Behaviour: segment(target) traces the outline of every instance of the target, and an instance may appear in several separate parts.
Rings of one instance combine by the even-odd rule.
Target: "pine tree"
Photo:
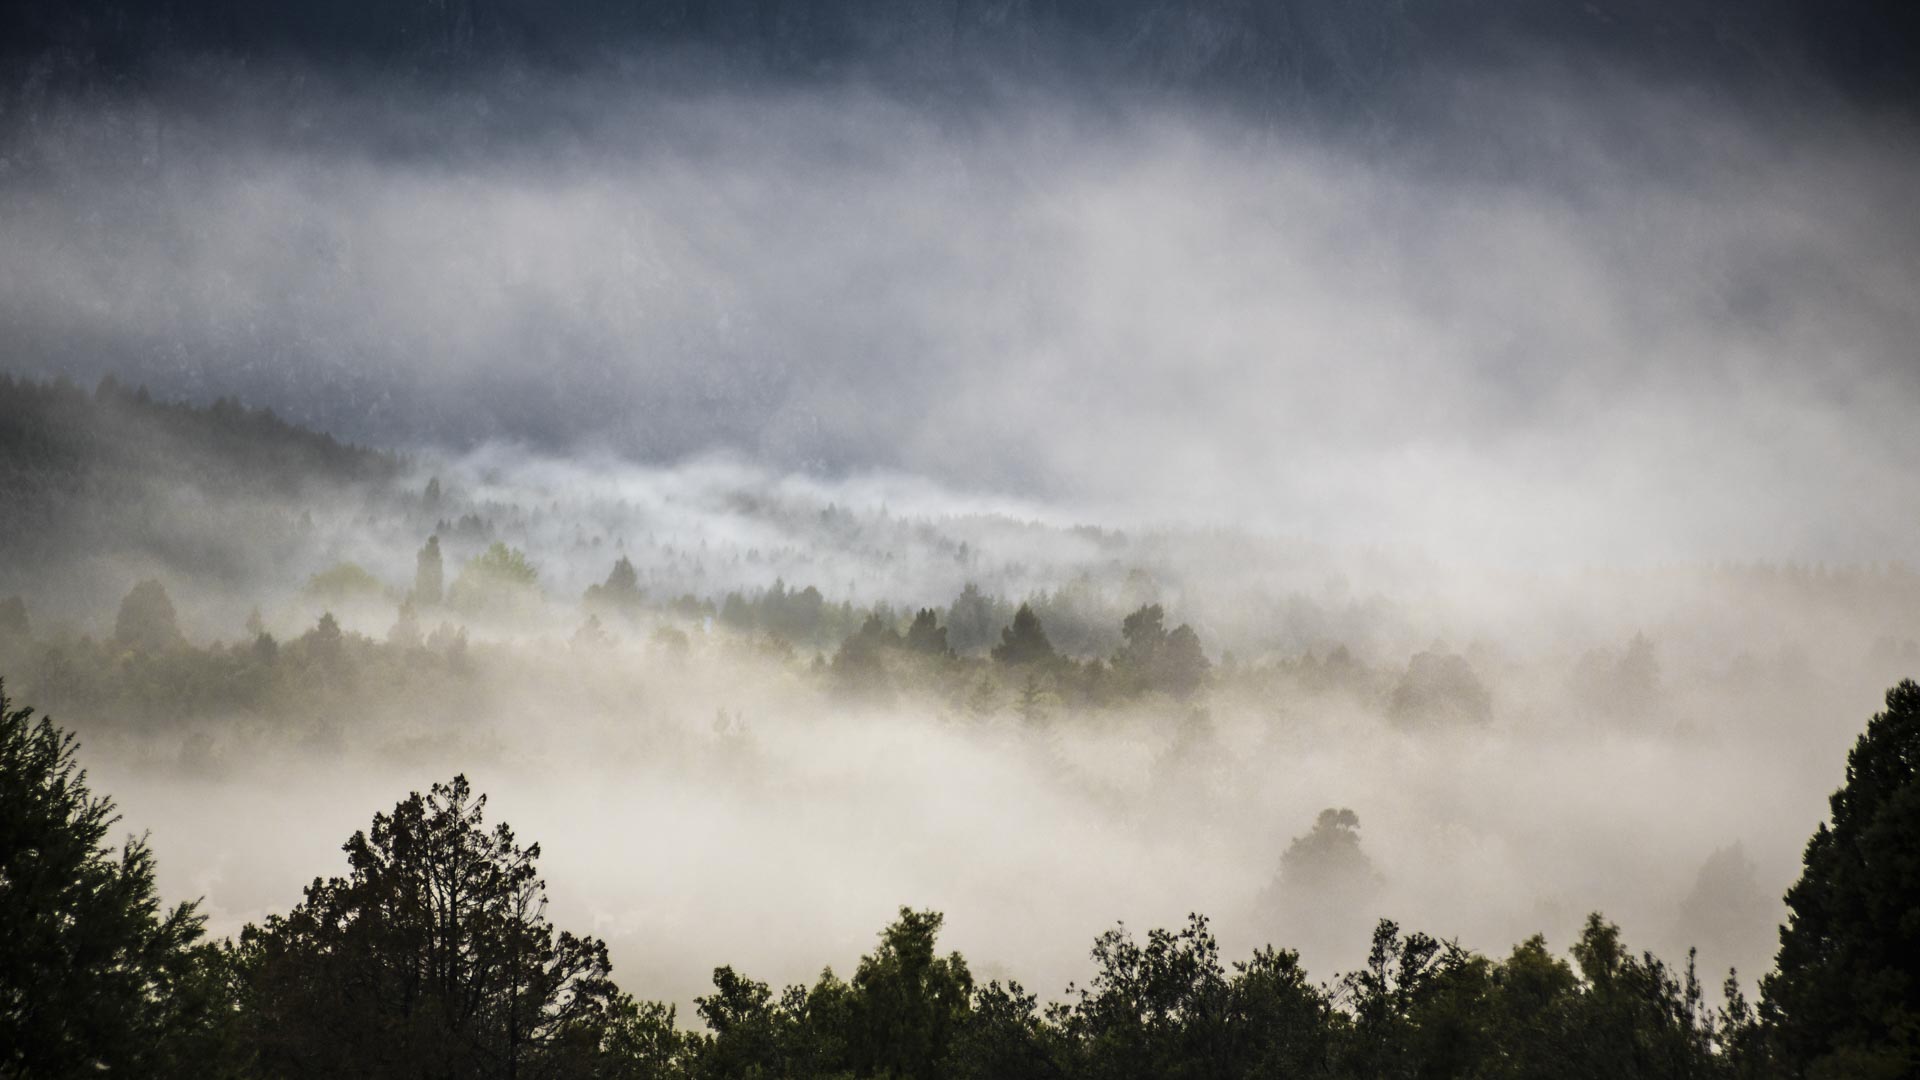
[[[1051,663],[1059,658],[1030,605],[1023,603],[1016,612],[1011,624],[1001,631],[1001,642],[993,648],[991,656],[995,661],[1010,665]]]
[[[223,1025],[230,1014],[223,1004],[219,954],[201,942],[203,919],[191,902],[164,909],[155,891],[153,858],[143,839],[130,839],[116,852],[104,839],[119,819],[110,798],[93,795],[76,760],[76,738],[7,699],[0,684],[0,928],[0,1076],[225,1076]]]
[[[444,595],[444,565],[438,535],[430,536],[418,554],[413,599],[415,603],[427,606],[437,605],[442,602]]]
[[[1907,679],[1887,693],[1885,711],[1875,716],[1848,756],[1845,785],[1830,797],[1832,825],[1822,824],[1806,846],[1803,877],[1786,893],[1790,921],[1782,928],[1776,971],[1764,979],[1762,1009],[1779,1062],[1792,1077],[1902,1077],[1920,1074],[1920,843],[1920,686]]]

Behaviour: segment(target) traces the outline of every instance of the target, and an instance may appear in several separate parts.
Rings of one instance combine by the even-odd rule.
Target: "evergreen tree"
[[[918,611],[906,634],[905,645],[910,650],[936,656],[951,656],[953,651],[948,644],[947,628],[938,626],[935,612],[927,607]]]
[[[315,627],[301,637],[300,643],[309,657],[324,668],[337,668],[344,656],[345,636],[336,618],[329,612],[323,612],[317,621]]]
[[[950,606],[948,612],[947,624],[950,644],[958,653],[970,655],[993,644],[995,629],[994,605],[975,583],[968,582]]]
[[[1121,632],[1125,644],[1114,658],[1115,668],[1130,668],[1143,675],[1150,670],[1167,638],[1167,632],[1164,625],[1164,610],[1158,603],[1143,606],[1123,618]]]
[[[1193,696],[1204,684],[1211,665],[1204,653],[1197,633],[1188,624],[1181,624],[1168,635],[1154,665],[1154,682],[1158,688],[1178,699],[1184,700]]]
[[[723,625],[740,632],[749,632],[755,627],[755,617],[752,607],[739,591],[730,591],[725,595],[717,618]]]
[[[444,565],[438,535],[429,537],[417,557],[416,571],[413,598],[416,603],[426,606],[438,605],[444,599]]]
[[[1047,664],[1056,661],[1058,657],[1037,616],[1029,605],[1023,603],[1015,614],[1012,623],[1001,631],[1001,642],[993,648],[991,655],[996,662],[1010,665]]]
[[[633,614],[639,607],[645,594],[639,586],[637,571],[630,559],[622,555],[614,564],[605,582],[588,587],[583,602],[591,610],[622,614]]]
[[[1762,1008],[1779,1061],[1789,1076],[1815,1078],[1909,1077],[1920,1073],[1920,842],[1920,685],[1906,679],[1887,693],[1885,710],[1875,716],[1848,755],[1845,784],[1830,797],[1831,825],[1823,823],[1806,846],[1803,875],[1786,895],[1790,918],[1781,931],[1776,970],[1764,980]]]
[[[116,852],[103,842],[118,818],[110,798],[93,795],[76,760],[75,738],[29,708],[12,706],[0,684],[0,928],[0,1077],[124,1076],[213,1077],[229,1073],[223,1038],[227,1017],[219,954],[200,942],[203,919],[190,902],[163,909],[154,887],[154,862],[144,840],[129,840]]]

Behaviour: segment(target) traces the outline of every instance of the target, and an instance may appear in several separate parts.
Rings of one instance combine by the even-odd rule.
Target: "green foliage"
[[[385,589],[381,582],[362,567],[352,562],[341,562],[309,578],[303,589],[304,594],[314,598],[331,601],[359,599],[381,596]]]
[[[243,931],[238,953],[249,1032],[265,1073],[280,1077],[491,1077],[579,1075],[593,1063],[611,1027],[620,1041],[646,1043],[643,1020],[618,1000],[603,942],[556,930],[545,920],[546,890],[535,869],[539,845],[520,847],[508,826],[483,827],[484,796],[475,796],[464,776],[415,793],[346,842],[349,876],[314,881],[294,911]]]
[[[1788,892],[1789,921],[1781,931],[1776,971],[1764,980],[1762,1012],[1771,1021],[1772,1043],[1788,1075],[1818,1078],[1911,1076],[1920,1071],[1920,918],[1920,728],[1920,685],[1905,679],[1887,693],[1885,711],[1875,715],[1848,755],[1845,784],[1830,797],[1831,825],[1823,823],[1806,846],[1803,876]]]
[[[1167,634],[1164,624],[1164,610],[1160,604],[1145,605],[1124,617],[1122,624],[1122,635],[1126,644],[1115,657],[1116,666],[1128,666],[1141,670],[1149,667],[1166,641]]]
[[[531,587],[537,582],[538,574],[536,569],[523,551],[510,547],[503,542],[496,541],[482,553],[468,562],[462,572],[463,579],[470,576],[474,581]]]
[[[473,614],[512,615],[525,609],[538,601],[538,571],[525,552],[496,540],[481,553],[468,561],[447,593],[448,602],[457,609]]]
[[[905,636],[905,647],[916,652],[938,657],[951,657],[954,653],[948,643],[948,629],[938,625],[936,614],[932,609],[924,608],[918,611]]]
[[[1122,620],[1121,631],[1125,644],[1113,657],[1113,668],[1123,684],[1130,693],[1161,692],[1180,700],[1191,698],[1204,683],[1211,664],[1204,654],[1197,632],[1184,623],[1170,632],[1165,629],[1163,607],[1158,603],[1141,606]]]
[[[1189,625],[1181,624],[1169,634],[1158,658],[1155,674],[1155,683],[1162,689],[1177,699],[1183,700],[1192,697],[1201,687],[1212,664],[1205,656],[1197,633]]]
[[[1056,1012],[1081,1075],[1100,1078],[1206,1077],[1227,1075],[1225,1027],[1228,1016],[1229,985],[1219,959],[1218,946],[1204,918],[1196,915],[1180,931],[1151,930],[1143,947],[1121,929],[1110,930],[1098,937],[1091,952],[1097,969],[1088,986],[1073,992],[1073,1004]]]
[[[1004,617],[994,604],[975,583],[968,582],[949,607],[947,621],[950,645],[960,654],[974,654],[993,645],[996,632]]]
[[[969,1021],[973,985],[971,975],[959,954],[938,955],[935,945],[942,915],[902,908],[898,921],[883,931],[879,947],[861,961],[852,980],[842,982],[827,970],[812,988],[791,987],[776,998],[769,987],[723,966],[714,972],[715,993],[697,1000],[697,1009],[712,1034],[696,1044],[693,1075],[712,1078],[857,1076],[931,1080],[948,1075],[948,1059]]]
[[[1000,643],[992,648],[992,659],[998,663],[1011,666],[1030,665],[1047,665],[1057,662],[1059,658],[1031,606],[1023,603],[1015,613],[1011,624],[1002,629]]]
[[[315,626],[300,638],[299,643],[303,651],[323,669],[335,669],[341,664],[345,648],[345,636],[335,617],[329,612],[323,612]]]
[[[900,909],[899,919],[882,933],[880,946],[862,961],[848,985],[844,1012],[846,1064],[855,1075],[929,1079],[941,1075],[939,1065],[945,1060],[955,1034],[969,1009],[974,980],[963,958],[957,953],[939,956],[934,945],[944,917],[937,912]]]
[[[1628,948],[1618,927],[1594,914],[1563,960],[1535,936],[1499,960],[1381,921],[1363,969],[1316,987],[1294,953],[1266,948],[1227,966],[1204,918],[1136,940],[1118,928],[1095,941],[1093,978],[1050,1006],[1012,982],[976,986],[964,957],[935,948],[942,916],[905,908],[845,981],[826,970],[814,984],[776,990],[725,967],[697,1008],[706,1033],[678,1031],[672,1009],[627,997],[612,984],[604,945],[548,926],[535,846],[522,849],[503,825],[490,831],[464,778],[411,797],[347,843],[350,875],[312,883],[298,908],[247,931],[227,953],[202,945],[192,905],[161,911],[144,843],[103,848],[112,806],[87,792],[68,736],[1,701],[0,859],[0,1045],[0,1076],[93,1073],[222,1076],[250,1066],[261,1076],[846,1077],[1209,1077],[1716,1078],[1900,1076],[1913,1074],[1919,866],[1911,839],[1920,828],[1920,686],[1900,683],[1854,748],[1828,823],[1812,839],[1758,1019],[1729,974],[1719,1009],[1708,1008],[1690,956],[1682,968]],[[41,684],[109,709],[135,702],[181,718],[234,699],[339,701],[333,689],[377,677],[460,681],[465,639],[445,625],[422,643],[417,625],[385,646],[343,631],[330,614],[283,650],[259,625],[252,641],[201,648],[181,641],[163,588],[144,582],[121,608],[127,631],[113,642],[33,642],[22,624],[2,633]],[[933,611],[918,611],[906,635],[882,604],[844,642],[828,671],[843,680],[937,679],[987,713],[1009,695],[1034,719],[1049,700],[1094,701],[1104,682],[1160,670],[1190,632],[1150,605],[1126,619],[1112,669],[1059,657],[1030,606],[1016,612],[992,663],[947,652]],[[1322,908],[1364,914],[1378,889],[1352,810],[1329,808],[1286,849],[1272,896],[1293,928]],[[1700,923],[1745,910],[1752,873],[1737,850],[1715,854],[1691,900]],[[1167,758],[1191,768],[1212,740],[1202,707],[1193,707]],[[1293,675],[1347,671],[1333,686],[1387,688],[1362,665],[1334,659],[1300,663]],[[808,610],[815,601],[777,585],[744,605],[756,625],[768,611]],[[662,625],[654,643],[670,655],[692,647],[678,627]],[[853,611],[820,606],[816,630]],[[603,636],[591,617],[582,647]]]
[[[847,696],[879,700],[889,697],[890,683],[887,672],[887,654],[902,647],[902,637],[877,613],[868,617],[859,630],[844,641],[831,662],[830,669],[837,689]]]
[[[582,601],[590,612],[629,615],[635,614],[644,599],[644,591],[639,587],[637,570],[627,557],[623,556],[616,561],[604,583],[589,586]]]
[[[116,852],[103,841],[118,819],[110,799],[92,794],[75,759],[75,739],[29,708],[12,706],[0,684],[0,928],[0,1077],[56,1077],[100,1074],[159,1077],[214,1077],[229,1073],[220,955],[200,942],[203,920],[190,903],[164,910],[154,892],[154,860],[143,840],[129,840]]]

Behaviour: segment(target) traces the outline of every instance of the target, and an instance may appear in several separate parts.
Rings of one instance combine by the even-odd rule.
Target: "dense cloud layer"
[[[105,374],[197,400],[232,394],[337,434],[411,452],[399,487],[207,492],[175,473],[88,532],[35,536],[71,577],[15,569],[34,627],[8,632],[25,689],[67,706],[133,826],[154,828],[168,894],[206,894],[219,931],[287,906],[353,827],[406,791],[466,770],[546,852],[562,920],[606,932],[635,988],[686,1001],[710,964],[735,959],[767,978],[805,978],[822,955],[852,956],[900,902],[944,907],[967,954],[1051,991],[1081,972],[1084,941],[1115,919],[1167,923],[1204,908],[1236,947],[1264,937],[1306,947],[1318,975],[1352,963],[1379,913],[1493,949],[1602,907],[1666,949],[1729,926],[1707,964],[1764,962],[1776,905],[1847,740],[1914,647],[1906,571],[1706,570],[1713,559],[1915,560],[1920,513],[1920,220],[1906,211],[1920,173],[1911,131],[1820,94],[1742,109],[1721,89],[1647,88],[1609,67],[1421,77],[1417,92],[1331,114],[1238,109],[1206,96],[984,79],[966,103],[859,79],[707,80],[680,68],[414,77],[200,60],[209,68],[136,92],[14,94],[0,118],[0,367],[91,382]],[[1198,698],[1147,695],[1023,716],[1045,688],[984,654],[1012,605],[1032,595],[1067,643],[1070,586],[1095,599],[1077,656],[1111,658],[1119,616],[1151,601],[1196,626],[1218,674]],[[949,608],[968,581],[999,603],[979,640],[889,683],[897,698],[849,698],[829,659],[873,604]],[[1312,883],[1364,894],[1336,927],[1289,916],[1275,871],[1323,810],[1354,810],[1378,878]],[[851,620],[793,642],[718,617],[726,591],[758,599],[776,576]],[[539,568],[506,615],[452,602],[458,577],[496,541]],[[108,627],[118,597],[143,577],[165,578],[187,639],[148,648]],[[586,634],[582,596],[622,557],[647,600]],[[1466,720],[1427,724],[1403,704],[1466,670]],[[427,534],[444,537],[447,603],[408,591]]]
[[[1605,102],[1515,80],[1448,84],[1445,128],[1379,146],[1158,100],[1079,102],[1057,93],[1007,89],[989,110],[914,106],[860,88],[664,94],[585,77],[512,95],[425,93],[411,105],[361,89],[263,89],[292,108],[50,107],[12,154],[0,232],[0,307],[13,367],[90,379],[111,370],[184,394],[237,393],[328,429],[379,443],[468,445],[496,439],[670,461],[719,448],[781,471],[908,470],[956,487],[1061,500],[1110,520],[1211,520],[1369,543],[1415,537],[1442,554],[1552,561],[1738,556],[1911,557],[1918,450],[1903,419],[1920,396],[1914,352],[1920,244],[1904,205],[1917,173],[1908,142],[1865,121],[1739,119],[1684,96],[1606,87]],[[490,122],[492,102],[565,123]]]

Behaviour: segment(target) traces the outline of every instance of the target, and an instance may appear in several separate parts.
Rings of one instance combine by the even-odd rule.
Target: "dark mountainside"
[[[1374,103],[1436,68],[1533,62],[1548,53],[1577,66],[1594,61],[1723,89],[1730,97],[1758,93],[1793,99],[1811,83],[1829,81],[1854,95],[1905,109],[1914,99],[1920,51],[1920,14],[1899,0],[1767,0],[1763,2],[1618,0],[1594,3],[1463,0],[1429,3],[1293,0],[1283,3],[1038,0],[802,3],[795,0],[563,0],[430,0],[317,4],[284,0],[185,0],[164,4],[75,0],[67,3],[12,2],[0,8],[0,48],[10,60],[14,92],[68,80],[114,82],[163,58],[224,57],[250,61],[296,58],[320,64],[368,65],[380,71],[446,71],[511,63],[556,69],[676,51],[700,54],[742,77],[830,78],[862,74],[936,85],[983,69],[1031,73],[1051,69],[1156,86],[1224,92],[1263,107],[1307,106],[1315,110]]]
[[[0,552],[12,587],[73,559],[141,555],[177,558],[217,573],[231,574],[297,535],[301,522],[277,511],[282,504],[351,492],[376,497],[402,467],[395,456],[345,444],[224,396],[205,406],[153,400],[144,387],[130,389],[109,376],[91,392],[63,379],[43,382],[0,373],[0,495],[8,509],[0,518]]]

